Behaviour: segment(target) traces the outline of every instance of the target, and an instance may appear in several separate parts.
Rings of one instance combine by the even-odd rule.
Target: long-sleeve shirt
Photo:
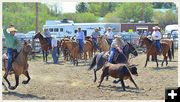
[[[104,34],[106,35],[108,39],[113,39],[114,34],[111,30],[110,32],[108,31]]]
[[[44,34],[44,36],[48,38],[51,37],[51,33],[49,31],[45,31]]]
[[[79,32],[77,32],[76,37],[76,39],[81,39],[85,40],[85,36],[83,31]]]
[[[13,35],[8,32],[7,33],[7,28],[6,28],[2,30],[4,31],[3,32],[5,37],[5,44],[7,48],[11,48],[15,49],[17,47],[18,43],[18,42],[14,35]]]
[[[158,31],[153,31],[152,35],[152,39],[155,40],[160,40],[161,38],[161,33]]]
[[[51,41],[51,44],[52,48],[57,47],[57,40],[53,38]]]
[[[115,48],[120,47],[118,48],[123,49],[124,43],[119,43],[115,40],[117,39],[114,39],[111,45],[111,48]]]
[[[100,32],[93,32],[92,34],[92,38],[98,38],[96,37],[100,36]]]

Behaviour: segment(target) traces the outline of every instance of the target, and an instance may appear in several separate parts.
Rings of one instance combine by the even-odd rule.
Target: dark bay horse
[[[40,38],[39,39],[40,43],[43,54],[43,61],[46,61],[47,63],[48,50],[52,49],[51,46],[47,41],[41,34],[39,31],[35,36],[34,39]]]
[[[150,55],[154,56],[155,58],[155,60],[158,68],[158,64],[157,57],[158,53],[154,44],[153,45],[153,41],[152,41],[146,37],[141,36],[139,40],[140,46],[146,45],[147,51],[146,57],[147,55],[145,66],[144,67],[148,66],[147,65],[148,59]],[[163,66],[164,61],[166,61],[166,67],[168,63],[167,59],[168,55],[169,50],[170,52],[170,47],[167,43],[163,42],[161,42],[161,44],[162,52],[161,52],[164,58],[161,65]]]
[[[97,79],[96,75],[96,72],[101,69],[107,60],[109,55],[108,56],[108,52],[102,52],[99,54],[95,55],[90,66],[88,70],[94,69],[94,81],[95,83]],[[123,55],[119,54],[115,62],[113,63],[127,63],[129,58],[129,55],[130,53],[134,55],[134,56],[138,56],[138,54],[136,50],[133,45],[127,42],[128,43],[124,46],[123,51],[125,56],[121,56]]]
[[[119,78],[119,82],[120,80],[122,85],[124,91],[125,91],[125,87],[124,80],[129,79],[132,83],[133,81],[133,83],[137,89],[139,89],[137,85],[133,79],[131,75],[131,74],[134,75],[138,76],[137,70],[136,66],[132,65],[122,64],[116,64],[106,63],[103,67],[102,71],[103,69],[103,71],[101,75],[101,77],[98,87],[100,87],[102,82],[105,76],[106,77],[110,76],[114,78]]]
[[[23,82],[21,83],[26,84],[30,81],[30,78],[28,70],[28,54],[31,54],[32,53],[32,49],[31,45],[26,42],[25,42],[20,52],[17,57],[12,64],[13,75],[14,74],[15,74],[15,78],[16,82],[15,86],[11,86],[11,85],[8,79],[6,78],[8,77],[7,68],[3,68],[5,69],[5,73],[3,77],[6,81],[8,84],[8,88],[12,90],[16,89],[19,84],[19,77],[22,73],[23,74],[29,79],[23,81]],[[3,59],[4,64],[5,63],[4,61],[8,62],[5,60],[7,59]]]

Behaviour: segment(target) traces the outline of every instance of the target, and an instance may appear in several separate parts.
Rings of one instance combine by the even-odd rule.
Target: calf
[[[104,78],[104,77],[109,76],[110,76],[114,78],[119,78],[119,81],[120,79],[124,92],[125,90],[125,85],[123,80],[130,79],[130,81],[132,81],[137,89],[139,89],[135,82],[134,81],[131,75],[132,73],[132,75],[136,75],[138,76],[137,70],[136,66],[133,65],[129,66],[126,64],[116,64],[106,63],[108,64],[104,65],[103,69],[102,69],[103,71],[101,75],[101,79],[99,83],[98,87],[100,87],[102,82]]]

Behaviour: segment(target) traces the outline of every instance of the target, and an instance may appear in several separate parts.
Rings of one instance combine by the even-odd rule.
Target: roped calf
[[[116,64],[106,63],[108,64],[104,65],[103,69],[102,69],[103,71],[101,75],[101,77],[98,87],[100,87],[102,82],[104,79],[104,77],[109,76],[113,77],[114,78],[119,78],[119,81],[120,79],[124,92],[125,90],[125,85],[123,80],[130,79],[131,82],[133,82],[136,88],[139,89],[135,82],[134,81],[131,75],[131,74],[134,75],[138,76],[137,69],[135,65],[131,65],[129,66],[126,64]]]

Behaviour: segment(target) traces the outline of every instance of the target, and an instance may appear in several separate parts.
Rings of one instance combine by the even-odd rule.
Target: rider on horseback
[[[15,39],[15,34],[17,31],[13,25],[10,25],[9,28],[7,28],[3,29],[3,31],[5,38],[5,43],[7,48],[8,62],[7,69],[7,73],[11,73],[10,72],[12,68],[12,63],[14,59],[17,55],[18,51],[17,53],[17,48],[18,42],[16,38]]]
[[[154,29],[152,30],[154,30],[152,34],[152,38],[154,45],[155,43],[156,49],[159,55],[161,52],[161,46],[160,42],[161,38],[161,33],[159,31],[160,27],[156,26],[152,28]]]
[[[113,41],[111,45],[110,51],[110,55],[108,59],[108,62],[112,63],[113,61],[114,56],[117,49],[120,53],[123,53],[123,49],[122,51],[124,45],[124,41],[122,40],[120,36],[117,35],[113,37],[115,38]]]
[[[51,39],[51,34],[47,28],[44,28],[44,35],[49,45],[51,45],[51,41],[52,37]]]
[[[98,28],[95,28],[95,30],[92,34],[91,36],[92,36],[93,45],[97,48],[95,49],[99,49],[97,41],[97,37],[100,36],[100,33]]]
[[[85,36],[83,30],[82,32],[80,27],[78,27],[77,36],[76,34],[76,39],[79,45],[80,51],[80,53],[83,53],[84,46]]]
[[[110,27],[108,27],[106,32],[105,35],[107,37],[109,45],[111,45],[111,44],[113,40],[114,33],[112,32],[112,28]]]

